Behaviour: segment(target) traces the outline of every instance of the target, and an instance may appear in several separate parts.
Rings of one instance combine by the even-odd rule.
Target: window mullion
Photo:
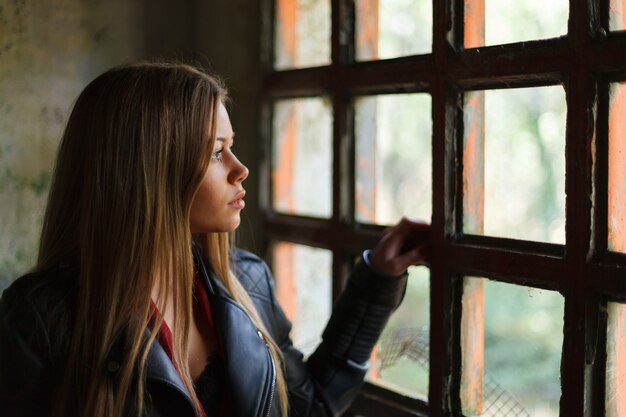
[[[336,1],[331,1],[332,26],[331,39],[331,54],[333,67],[343,66],[353,61],[353,47],[354,39],[351,15],[350,2],[346,0],[338,0]]]
[[[566,92],[567,107],[566,144],[566,268],[569,272],[565,298],[564,335],[562,363],[568,365],[561,368],[562,393],[560,405],[560,416],[577,416],[590,415],[595,406],[592,379],[594,366],[604,366],[604,364],[594,364],[595,347],[598,322],[597,317],[598,306],[595,294],[590,290],[593,280],[587,273],[586,264],[590,254],[592,202],[592,175],[593,145],[595,140],[596,86],[590,67],[592,52],[591,44],[596,20],[594,11],[595,0],[583,1],[570,1],[570,13],[568,36],[571,50],[575,53],[577,63],[571,68],[567,77]]]
[[[432,0],[433,19],[432,72],[431,84],[433,129],[432,142],[433,183],[432,194],[432,224],[431,241],[433,253],[430,268],[430,314],[431,320],[430,339],[429,388],[428,397],[430,416],[439,417],[451,415],[449,396],[455,345],[451,340],[453,324],[452,309],[454,303],[451,276],[444,257],[446,237],[453,229],[455,210],[455,200],[454,189],[456,166],[455,162],[457,103],[456,97],[449,97],[448,90],[447,77],[450,71],[450,53],[454,51],[455,39],[457,35],[455,18],[456,12],[463,12],[462,0]]]
[[[452,319],[450,313],[453,301],[451,294],[450,278],[444,254],[446,240],[445,236],[452,230],[455,196],[453,195],[455,170],[454,157],[455,139],[456,100],[449,100],[444,79],[438,78],[431,87],[432,99],[433,129],[432,145],[433,157],[433,201],[431,243],[433,252],[430,266],[431,282],[430,302],[431,330],[430,336],[429,393],[430,416],[437,417],[450,415],[449,404],[446,399],[449,394],[448,386],[452,370],[451,352],[454,348],[450,342]]]

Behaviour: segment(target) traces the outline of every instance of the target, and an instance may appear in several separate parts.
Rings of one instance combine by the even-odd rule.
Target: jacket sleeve
[[[284,355],[285,371],[290,400],[291,415],[301,417],[319,417],[338,416],[345,412],[356,397],[359,391],[368,368],[368,359],[390,315],[399,305],[403,297],[406,286],[407,275],[399,277],[388,277],[377,274],[361,259],[354,268],[348,280],[346,288],[334,306],[332,315],[323,333],[322,342],[305,363],[302,353],[294,347],[289,336],[291,325],[276,301],[274,334]]]
[[[40,315],[28,298],[19,289],[19,285],[14,285],[5,291],[0,301],[0,408],[2,416],[11,417],[49,416],[50,412],[50,388],[55,385],[53,381],[49,381],[49,347],[47,334]]]

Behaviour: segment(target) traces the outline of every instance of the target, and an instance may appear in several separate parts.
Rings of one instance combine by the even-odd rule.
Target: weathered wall
[[[28,270],[33,264],[57,146],[74,99],[89,81],[105,70],[122,62],[159,58],[196,61],[209,65],[225,79],[231,91],[234,104],[231,116],[238,138],[238,147],[243,161],[251,166],[251,178],[246,184],[249,194],[241,240],[245,247],[254,247],[252,234],[258,233],[257,185],[259,64],[258,55],[258,3],[244,0],[190,0],[173,2],[165,0],[0,0],[0,291],[13,279]]]
[[[136,19],[138,2],[125,0],[92,1],[62,0],[40,2],[33,0],[0,0],[0,289],[14,277],[30,268],[35,258],[38,237],[58,141],[74,99],[87,82],[108,67],[138,57],[143,46],[143,40],[137,31]]]

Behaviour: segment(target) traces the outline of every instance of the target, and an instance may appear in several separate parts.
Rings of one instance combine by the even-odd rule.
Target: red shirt
[[[194,278],[194,288],[193,307],[194,311],[201,314],[198,315],[201,321],[200,326],[202,329],[208,332],[210,338],[216,341],[217,353],[214,360],[220,360],[223,364],[223,353],[220,348],[219,336],[216,330],[211,309],[209,302],[208,295],[197,274]],[[167,324],[163,319],[159,332],[157,336],[157,340],[171,360],[178,371],[178,366],[174,360],[173,355],[172,334]],[[218,413],[220,417],[226,417],[227,395],[220,395],[219,402],[219,411]],[[153,327],[155,317],[160,314],[156,306],[152,302],[152,316],[148,326]],[[207,417],[207,410],[203,409],[201,417]],[[223,392],[226,381],[222,381],[220,389]],[[203,373],[208,371],[208,367]]]

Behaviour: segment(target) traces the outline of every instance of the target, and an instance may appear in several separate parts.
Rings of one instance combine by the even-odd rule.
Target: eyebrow
[[[225,142],[230,139],[226,137],[218,137],[217,136],[216,141]],[[234,131],[231,137],[232,140],[234,140],[235,136],[235,134]]]

